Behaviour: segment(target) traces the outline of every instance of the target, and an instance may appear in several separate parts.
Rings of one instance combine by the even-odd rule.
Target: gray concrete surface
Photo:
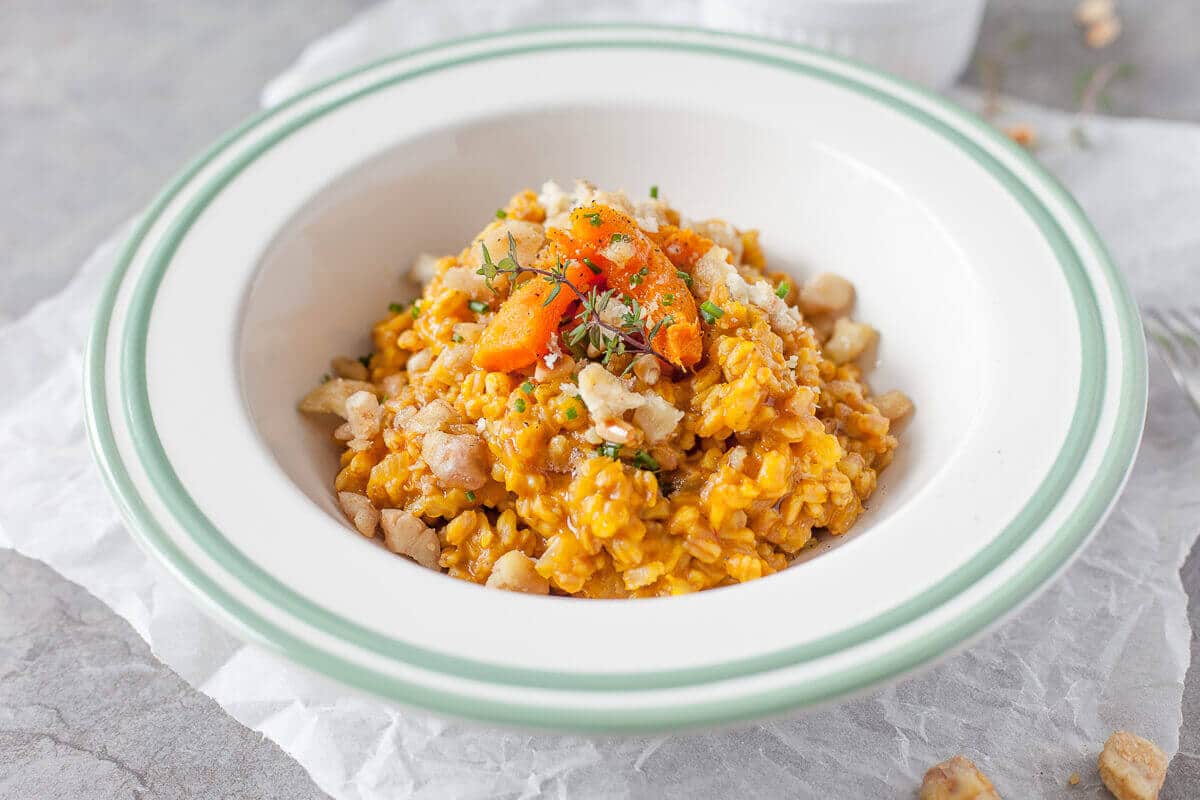
[[[16,315],[61,286],[97,242],[144,204],[182,162],[254,109],[260,85],[288,64],[302,45],[366,5],[364,0],[161,3],[148,0],[0,0],[0,242],[0,317]],[[128,625],[86,592],[37,562],[0,550],[0,798],[304,798],[324,796],[298,766],[274,745],[240,725],[156,660]],[[1073,0],[992,0],[978,51],[985,56],[1007,52],[1013,39],[1027,38],[1026,48],[1009,56],[1004,88],[1016,96],[1058,107],[1073,108],[1075,75],[1109,59],[1135,64],[1136,72],[1111,90],[1112,113],[1200,121],[1200,3],[1189,0],[1126,0],[1126,34],[1100,55],[1083,47],[1068,15]],[[1194,637],[1185,701],[1181,753],[1174,759],[1163,798],[1200,798],[1200,647]],[[1200,557],[1194,552],[1182,571],[1193,628],[1200,627]]]
[[[1086,48],[1070,14],[1078,0],[990,0],[976,51],[976,59],[1008,51],[1005,89],[1020,98],[1052,107],[1075,109],[1076,78],[1082,71],[1110,61],[1132,65],[1132,75],[1113,83],[1109,92],[1112,102],[1109,114],[1200,121],[1200,3],[1195,0],[1117,0],[1122,13],[1123,31],[1117,42],[1100,52]],[[981,85],[977,69],[965,76],[968,84]],[[1019,51],[1012,49],[1015,39]]]
[[[304,3],[286,0],[155,2],[151,0],[0,0],[0,172],[5,186],[19,189],[0,193],[0,260],[4,270],[0,314],[14,315],[63,284],[94,246],[144,205],[186,161],[255,110],[261,85],[286,67],[304,45],[371,3],[366,0],[322,0]]]
[[[300,766],[271,742],[233,720],[212,700],[193,689],[155,659],[142,639],[122,620],[80,587],[63,579],[43,564],[8,552],[0,560],[0,797],[27,800],[38,798],[167,798],[202,797],[277,798],[284,800],[324,797]]]

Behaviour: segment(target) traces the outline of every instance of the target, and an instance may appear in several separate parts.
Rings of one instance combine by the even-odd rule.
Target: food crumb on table
[[[1126,731],[1117,731],[1111,735],[1105,744],[1098,761],[1100,776],[1104,784],[1117,800],[1157,800],[1166,776],[1168,758],[1157,745],[1141,737]]]
[[[1009,126],[1004,129],[1004,133],[1015,143],[1028,150],[1032,150],[1036,148],[1037,144],[1037,135],[1035,129],[1030,125],[1022,123]]]
[[[926,772],[921,786],[919,800],[1001,800],[990,780],[983,774],[973,762],[961,755],[957,755],[950,759],[935,765]]]
[[[1084,29],[1084,41],[1087,46],[1094,49],[1101,49],[1113,43],[1119,36],[1122,30],[1122,23],[1116,12],[1116,3],[1112,0],[1082,0],[1076,6],[1073,16],[1077,25]]]

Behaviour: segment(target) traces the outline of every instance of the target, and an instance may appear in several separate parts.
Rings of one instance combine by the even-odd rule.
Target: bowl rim
[[[1059,227],[1055,213],[1041,204],[1036,191],[978,143],[897,95],[897,89],[916,94],[937,110],[972,128],[987,143],[1017,157],[1061,204],[1086,241],[1109,284],[1120,334],[1123,371],[1116,421],[1108,451],[1071,519],[1024,570],[988,598],[958,615],[942,632],[908,643],[852,679],[759,703],[728,703],[675,715],[686,724],[728,721],[847,694],[895,676],[946,653],[1023,604],[1065,565],[1102,521],[1128,475],[1139,442],[1146,401],[1145,351],[1136,309],[1122,279],[1086,217],[1070,195],[1029,156],[985,122],[928,91],[859,64],[787,42],[678,26],[616,24],[601,26],[554,26],[520,29],[451,40],[389,56],[337,76],[260,113],[222,138],[181,173],[153,203],[129,239],[101,299],[85,361],[85,397],[89,436],[104,477],[139,541],[203,598],[222,620],[299,662],[368,690],[435,710],[505,722],[545,725],[549,709],[501,704],[489,709],[451,695],[437,697],[426,688],[364,669],[292,636],[232,597],[193,564],[164,533],[129,476],[113,438],[105,388],[109,325],[126,272],[154,225],[208,163],[265,122],[307,98],[364,73],[418,55],[470,43],[525,35],[630,30],[701,35],[705,43],[637,40],[586,41],[563,40],[542,45],[491,48],[468,61],[570,46],[617,46],[661,50],[682,49],[775,64],[865,93],[953,142],[998,178],[1047,235],[1047,226],[1058,231],[1057,259],[1066,271],[1062,246],[1081,273],[1078,277],[1095,303],[1094,284],[1079,264],[1078,251]],[[338,96],[270,133],[204,186],[164,236],[137,288],[121,349],[124,412],[144,467],[172,512],[189,531],[207,525],[215,543],[223,540],[177,481],[155,432],[146,394],[144,333],[157,283],[190,222],[237,172],[298,127],[366,94],[405,79],[464,63],[460,57],[407,73],[389,74],[361,89]],[[951,587],[922,599],[917,608],[892,610],[862,625],[877,632],[847,641],[848,630],[798,648],[737,662],[656,673],[572,674],[502,668],[440,653],[416,653],[418,665],[460,672],[475,680],[486,670],[487,681],[559,689],[662,689],[751,675],[842,650],[933,611],[962,591]],[[1099,368],[1090,380],[1081,378],[1080,397],[1066,442],[1034,498],[1042,495],[1072,446],[1080,459],[1042,499],[1047,511],[1061,499],[1058,493],[1074,479],[1084,452],[1094,443],[1096,430],[1076,432],[1083,408],[1098,421],[1102,403],[1098,393],[1108,362],[1102,357],[1093,362],[1083,358],[1083,373]],[[555,727],[614,730],[672,725],[660,710],[651,721],[626,710],[592,720],[569,714],[550,721]],[[1025,541],[1008,534],[1014,520],[987,547],[936,587],[940,589],[999,544],[1012,545],[989,557],[985,573],[1001,562]],[[1100,328],[1092,307],[1083,307],[1080,286],[1068,279],[1081,323],[1081,343],[1086,344],[1088,321]],[[737,42],[787,48],[795,60],[737,48]],[[412,645],[395,641],[381,652],[410,662]],[[243,557],[242,576],[253,581],[275,580]],[[304,604],[304,599],[280,584],[265,593]],[[874,78],[884,89],[828,67],[837,65]],[[342,635],[355,623],[334,620]],[[1030,534],[1041,522],[1026,519]],[[387,638],[360,628],[368,637]]]

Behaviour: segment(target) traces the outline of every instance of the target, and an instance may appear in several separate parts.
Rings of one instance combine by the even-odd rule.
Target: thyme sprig
[[[665,363],[669,363],[664,355],[655,348],[653,343],[662,328],[673,324],[673,316],[667,315],[651,326],[642,308],[636,299],[628,298],[627,310],[618,318],[617,324],[610,323],[603,315],[618,294],[615,289],[600,291],[594,287],[580,296],[581,306],[574,318],[576,324],[564,334],[565,342],[575,351],[588,344],[603,354],[601,361],[606,365],[615,357],[631,352],[654,355]],[[632,361],[625,370],[632,368]]]
[[[668,314],[651,326],[637,299],[629,298],[628,310],[620,317],[618,325],[608,321],[601,315],[618,294],[614,288],[601,291],[593,287],[585,291],[575,286],[566,275],[567,263],[560,262],[548,270],[521,265],[516,254],[514,237],[508,234],[508,254],[498,262],[494,262],[485,244],[481,246],[483,263],[476,273],[484,277],[486,285],[495,292],[492,281],[501,274],[511,275],[514,285],[521,275],[540,277],[553,287],[543,303],[544,308],[558,297],[564,286],[580,301],[580,309],[573,318],[575,325],[563,335],[567,345],[574,350],[581,350],[586,343],[603,353],[602,363],[607,365],[613,357],[631,352],[652,355],[669,365],[669,361],[652,343],[662,329],[673,324],[673,317]],[[585,258],[585,263],[591,268],[591,264]]]

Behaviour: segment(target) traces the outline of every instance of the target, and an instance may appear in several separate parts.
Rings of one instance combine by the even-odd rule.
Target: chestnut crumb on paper
[[[919,796],[920,800],[1001,800],[990,780],[979,770],[973,762],[961,755],[957,755],[946,761],[935,765],[926,772],[921,787]]]
[[[1022,123],[1005,127],[1004,132],[1013,142],[1028,150],[1032,150],[1036,148],[1037,144],[1037,134],[1033,127],[1027,124]]]
[[[1120,35],[1122,26],[1114,0],[1082,0],[1076,6],[1073,16],[1077,25],[1084,29],[1084,41],[1087,46],[1094,49],[1101,49],[1113,43]]]
[[[1104,784],[1117,800],[1157,800],[1165,779],[1168,762],[1165,753],[1152,742],[1126,731],[1119,731],[1112,734],[1105,744],[1098,763],[1100,776]]]

